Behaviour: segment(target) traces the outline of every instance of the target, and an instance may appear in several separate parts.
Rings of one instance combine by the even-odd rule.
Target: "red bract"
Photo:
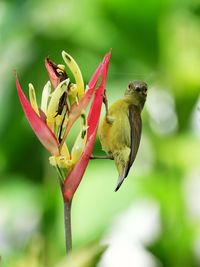
[[[72,199],[75,192],[83,176],[89,161],[92,151],[97,131],[103,99],[107,74],[111,52],[106,55],[104,59],[101,67],[99,67],[99,71],[101,72],[102,78],[101,84],[99,86],[96,90],[95,94],[90,111],[88,117],[88,126],[87,141],[86,146],[83,153],[81,157],[75,166],[70,173],[66,178],[62,189],[64,201],[69,201]],[[97,78],[94,74],[94,80],[89,83],[93,85],[95,84],[92,84],[97,82]]]
[[[58,141],[56,137],[46,124],[36,113],[33,109],[23,92],[20,85],[17,76],[16,79],[16,86],[19,98],[23,109],[27,119],[29,123],[36,135],[40,141],[44,146],[51,154],[56,156],[59,155],[59,151],[58,147],[59,147]]]
[[[50,80],[54,88],[56,88],[60,82],[60,80],[56,72],[55,68],[54,64],[55,65],[54,63],[49,60],[49,58],[46,58],[45,61],[45,66],[47,70]]]

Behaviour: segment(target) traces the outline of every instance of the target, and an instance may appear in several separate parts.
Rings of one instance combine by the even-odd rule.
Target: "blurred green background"
[[[124,266],[149,267],[153,266],[174,267],[200,267],[200,110],[199,94],[200,84],[200,3],[196,0],[149,0],[145,1],[127,0],[84,0],[80,1],[72,0],[49,1],[45,0],[0,0],[0,197],[0,253],[2,260],[2,266],[16,266],[20,267],[57,266],[65,255],[62,200],[59,188],[56,171],[48,165],[48,155],[31,130],[23,114],[16,92],[13,70],[17,70],[22,87],[27,94],[27,84],[33,82],[39,97],[48,78],[44,65],[44,57],[49,56],[54,62],[63,64],[60,51],[65,50],[76,59],[82,71],[86,84],[106,52],[113,50],[106,86],[109,104],[123,95],[128,82],[135,79],[145,80],[149,86],[148,99],[142,115],[143,119],[143,131],[141,144],[137,158],[129,175],[119,192],[114,193],[117,176],[117,171],[112,161],[91,161],[74,198],[72,215],[74,246],[75,250],[84,249],[80,257],[86,256],[97,259],[86,263],[82,260],[79,266],[117,267]],[[102,252],[91,248],[90,242],[100,242],[108,244],[108,249],[99,263],[95,263]],[[98,139],[95,145],[95,154],[102,154]],[[73,133],[68,140],[69,147],[73,142]],[[75,266],[61,262],[59,266]]]

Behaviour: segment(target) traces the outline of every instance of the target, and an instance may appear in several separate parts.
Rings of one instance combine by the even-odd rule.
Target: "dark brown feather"
[[[129,159],[125,172],[125,177],[123,178],[126,178],[133,163],[136,157],[140,142],[141,136],[142,127],[142,123],[140,113],[140,111],[138,107],[134,105],[129,105],[129,110],[128,108],[129,114],[130,132],[131,141],[130,148],[131,149]]]
[[[119,189],[122,184],[124,180],[128,175],[130,169],[136,157],[137,153],[140,143],[142,127],[142,123],[140,113],[140,111],[138,107],[134,105],[129,105],[128,111],[128,115],[130,127],[130,139],[131,141],[130,146],[130,150],[129,161],[128,161],[125,169],[123,175],[118,178],[118,182],[117,186],[115,190],[116,191]]]

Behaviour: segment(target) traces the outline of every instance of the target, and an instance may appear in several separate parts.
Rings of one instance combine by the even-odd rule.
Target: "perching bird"
[[[107,101],[105,97],[106,115],[103,121],[100,126],[99,135],[100,141],[103,149],[107,154],[109,158],[114,159],[116,165],[118,170],[119,174],[118,182],[115,191],[119,189],[124,180],[128,175],[130,169],[136,157],[137,152],[139,147],[141,136],[142,125],[141,116],[141,112],[145,103],[147,94],[147,84],[142,81],[134,81],[129,83],[123,98],[117,101],[111,105],[108,110]]]

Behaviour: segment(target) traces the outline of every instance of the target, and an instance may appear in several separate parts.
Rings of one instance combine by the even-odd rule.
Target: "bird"
[[[115,190],[116,192],[120,188],[125,178],[127,177],[131,167],[136,157],[140,143],[142,128],[141,112],[144,106],[146,100],[148,87],[146,83],[140,80],[136,80],[129,83],[123,97],[115,102],[108,109],[108,102],[105,94],[104,97],[104,102],[106,110],[105,116],[99,128],[99,137],[102,148],[106,153],[108,159],[113,159],[118,170],[119,175],[117,183]]]

